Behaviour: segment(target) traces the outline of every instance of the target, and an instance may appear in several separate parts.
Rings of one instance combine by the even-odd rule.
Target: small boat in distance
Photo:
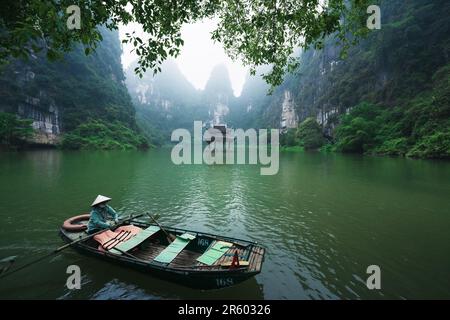
[[[231,128],[228,128],[227,124],[223,123],[218,123],[213,125],[208,129],[213,129],[217,131],[215,132],[220,132],[220,136],[225,150],[229,149],[231,144],[233,144],[235,140],[235,137]],[[216,139],[216,136],[212,136],[204,139],[204,141],[208,144],[214,143]]]
[[[66,243],[77,241],[72,247],[82,253],[144,272],[150,275],[188,287],[203,289],[215,289],[227,287],[240,283],[260,273],[264,259],[265,249],[256,242],[171,227],[166,227],[139,220],[131,220],[130,224],[121,226],[113,230],[108,230],[98,235],[91,237],[85,232],[89,214],[85,214],[68,219],[60,229],[61,236]],[[85,237],[90,237],[85,240],[79,240]]]

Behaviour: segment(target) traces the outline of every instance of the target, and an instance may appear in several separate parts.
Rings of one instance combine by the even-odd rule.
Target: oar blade
[[[0,274],[2,274],[8,271],[11,267],[15,261],[17,257],[18,256],[9,256],[11,257],[7,257],[0,260]]]
[[[0,260],[0,263],[13,263],[17,257],[18,256],[10,256],[5,258],[4,258]]]

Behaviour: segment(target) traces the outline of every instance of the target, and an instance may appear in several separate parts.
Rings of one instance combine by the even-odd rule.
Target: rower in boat
[[[104,229],[108,229],[112,226],[118,222],[118,215],[116,211],[112,207],[106,204],[113,199],[100,195],[99,194],[91,205],[92,209],[90,214],[90,218],[88,223],[87,232],[91,234],[100,230]]]
[[[63,224],[60,230],[62,238],[72,247],[84,253],[95,256],[104,260],[120,264],[127,267],[131,267],[160,278],[193,288],[208,289],[216,289],[231,286],[246,280],[260,273],[264,259],[265,249],[256,242],[172,227],[162,226],[150,214],[146,213],[125,219],[112,228],[104,229],[86,236],[86,223],[90,218],[89,214],[80,215],[67,219]],[[137,220],[142,216],[148,216],[152,221]]]

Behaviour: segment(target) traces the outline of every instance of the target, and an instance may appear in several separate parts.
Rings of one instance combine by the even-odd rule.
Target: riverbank
[[[54,150],[58,149],[58,145],[43,144],[27,143],[23,143],[25,144],[17,145],[0,145],[0,152],[22,152],[31,151],[50,150]]]
[[[281,146],[280,148],[280,152],[303,152],[306,150],[303,147],[299,146]]]
[[[143,151],[157,148],[156,146],[148,144],[143,145],[138,147],[130,145],[112,144],[107,147],[97,147],[93,146],[82,148],[73,148],[65,147],[61,145],[39,144],[27,143],[29,144],[15,145],[0,145],[0,153],[13,152],[41,151],[50,150],[73,151],[128,151],[132,150]]]
[[[330,154],[328,153],[347,155],[357,155],[373,157],[386,158],[400,158],[416,160],[427,160],[434,161],[432,160],[446,161],[450,161],[450,157],[421,157],[418,155],[413,155],[392,153],[386,153],[368,152],[364,153],[352,152],[341,152],[336,150],[336,146],[332,145],[326,145],[320,148],[308,150],[301,146],[280,146],[280,152],[285,153],[307,153],[309,152]]]

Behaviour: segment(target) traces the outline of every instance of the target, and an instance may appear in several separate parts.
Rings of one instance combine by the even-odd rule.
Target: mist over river
[[[175,165],[171,163],[169,147],[142,152],[71,152],[52,150],[0,154],[0,258],[18,255],[15,267],[48,253],[63,244],[57,230],[66,218],[89,211],[89,206],[98,193],[114,198],[110,204],[122,215],[137,214],[147,211],[160,214],[159,222],[163,224],[258,241],[268,249],[262,271],[258,276],[241,284],[221,290],[203,291],[190,289],[135,271],[84,256],[70,249],[0,281],[0,298],[97,299],[165,299],[194,298],[311,299],[450,298],[450,162],[314,153],[281,153],[278,175],[262,176],[258,165]],[[81,267],[82,289],[69,291],[66,286],[66,267],[75,264]],[[381,269],[381,290],[368,290],[366,268],[377,264]]]

